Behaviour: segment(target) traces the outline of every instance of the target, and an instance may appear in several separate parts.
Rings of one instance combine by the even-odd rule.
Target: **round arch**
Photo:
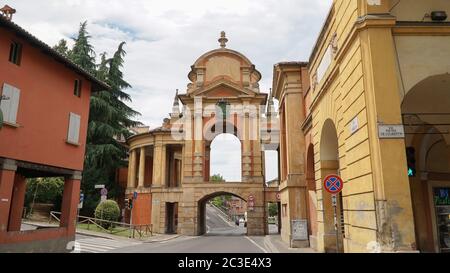
[[[339,241],[339,249],[337,249],[336,235],[334,213],[334,209],[332,205],[332,197],[321,185],[322,197],[322,202],[324,221],[324,247],[326,252],[337,252],[335,251],[343,252],[344,226],[344,219],[342,193],[339,194],[337,200],[337,218]],[[338,134],[334,122],[330,119],[325,121],[323,126],[320,141],[320,151],[321,173],[321,181],[325,180],[325,177],[331,174],[335,174],[340,175],[339,152]]]
[[[306,166],[306,176],[308,192],[308,199],[307,206],[308,204],[309,232],[309,236],[317,236],[317,198],[316,189],[315,172],[314,145],[310,144],[307,151]]]
[[[439,238],[439,222],[434,201],[434,191],[437,187],[450,189],[450,99],[449,91],[450,81],[450,74],[442,74],[428,77],[419,82],[408,91],[402,101],[401,110],[406,133],[405,148],[409,150],[408,164],[415,164],[416,171],[409,177],[416,233],[417,248],[425,252],[440,252],[442,238]],[[414,160],[410,159],[413,155]]]
[[[242,182],[242,142],[234,135],[225,133],[216,136],[212,142],[206,147],[207,155],[208,155],[209,171],[210,175],[219,174],[223,176],[227,182]]]
[[[218,192],[209,193],[203,196],[198,202],[198,208],[197,212],[198,212],[197,218],[198,222],[198,235],[203,235],[207,233],[206,218],[206,208],[208,201],[209,201],[217,197],[224,196],[233,196],[242,200],[247,204],[247,200],[241,196],[241,194],[235,192],[229,191],[216,191]]]
[[[415,133],[419,130],[423,129],[417,124],[430,125],[436,127],[437,130],[441,132],[446,132],[450,130],[450,97],[449,93],[450,79],[450,74],[444,74],[431,76],[418,83],[408,91],[402,101],[401,110],[406,128],[409,132],[413,131]],[[447,144],[450,145],[450,134],[445,134],[444,138]],[[406,142],[411,142],[414,135],[410,135]],[[414,127],[407,125],[414,124]]]

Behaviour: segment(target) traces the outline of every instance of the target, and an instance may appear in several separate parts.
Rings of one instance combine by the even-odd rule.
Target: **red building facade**
[[[91,92],[110,89],[107,85],[99,81],[76,65],[54,51],[48,46],[0,14],[0,94],[2,98],[0,105],[4,118],[3,126],[0,130],[0,252],[19,252],[66,251],[67,245],[74,240],[77,209],[79,201],[80,184],[85,152],[90,100]],[[65,177],[65,183],[63,196],[60,228],[38,230],[28,232],[20,231],[27,179],[36,177]]]

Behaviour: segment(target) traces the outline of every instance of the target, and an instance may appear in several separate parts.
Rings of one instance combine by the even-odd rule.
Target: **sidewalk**
[[[316,253],[316,251],[311,248],[290,248],[288,244],[282,241],[281,236],[282,235],[267,235],[264,240],[264,244],[268,250],[272,253]]]

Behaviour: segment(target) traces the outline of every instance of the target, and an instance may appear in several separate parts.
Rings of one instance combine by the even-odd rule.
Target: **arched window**
[[[231,134],[219,134],[212,142],[210,148],[210,175],[221,175],[225,181],[230,182],[238,182],[242,181],[242,164],[241,160],[242,152],[242,146],[240,141],[235,135]]]

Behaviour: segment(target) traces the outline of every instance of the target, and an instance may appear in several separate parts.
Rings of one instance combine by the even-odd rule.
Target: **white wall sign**
[[[367,0],[368,5],[372,5],[371,6],[375,5],[379,6],[377,5],[381,5],[381,0]]]
[[[292,239],[297,240],[308,240],[308,227],[307,220],[292,220]]]
[[[352,121],[350,125],[350,129],[352,135],[353,134],[359,129],[359,122],[358,117],[355,117]]]
[[[320,84],[327,71],[330,66],[332,62],[333,56],[332,49],[331,45],[329,45],[323,56],[321,61],[317,69],[317,83]]]
[[[398,139],[405,138],[405,134],[404,127],[403,125],[380,125],[378,126],[379,130],[379,138],[382,139]]]

